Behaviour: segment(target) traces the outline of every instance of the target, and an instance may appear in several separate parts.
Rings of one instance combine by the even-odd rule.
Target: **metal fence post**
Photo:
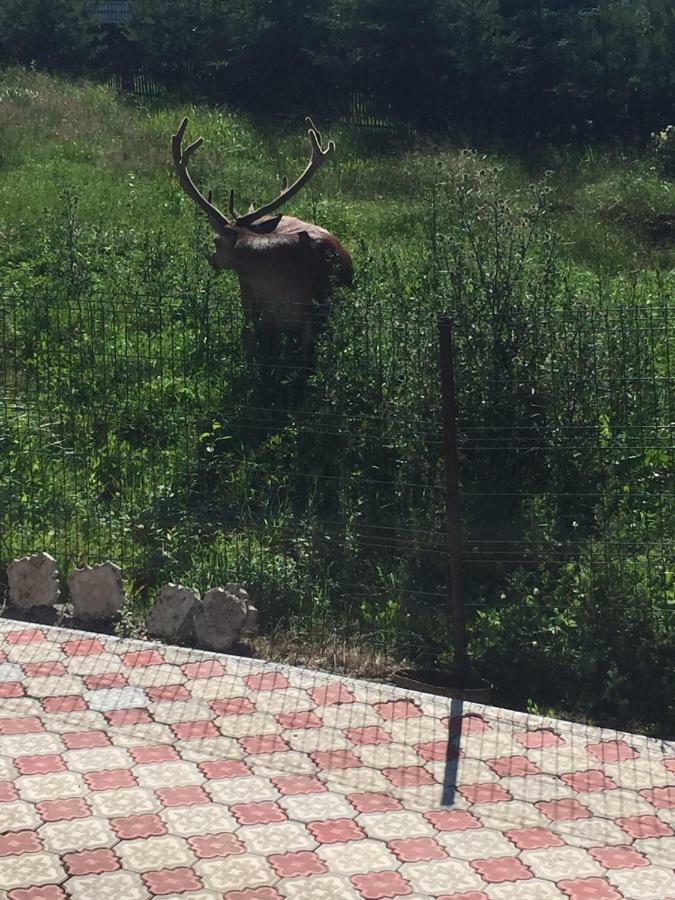
[[[467,642],[462,577],[458,444],[457,437],[457,413],[454,374],[452,321],[446,316],[441,316],[438,320],[442,401],[443,437],[446,477],[446,506],[449,574],[448,618],[452,625],[455,647],[456,674],[464,680],[468,674]]]

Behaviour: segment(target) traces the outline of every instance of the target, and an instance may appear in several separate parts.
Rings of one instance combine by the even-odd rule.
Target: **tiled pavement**
[[[456,900],[675,900],[675,745],[407,692],[386,686],[232,657],[0,620],[0,897],[10,900],[137,900],[153,896],[199,900],[383,900],[389,898]]]

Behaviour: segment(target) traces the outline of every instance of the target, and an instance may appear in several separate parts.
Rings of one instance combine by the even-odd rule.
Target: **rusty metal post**
[[[452,625],[455,644],[456,673],[464,681],[468,674],[467,642],[462,579],[459,474],[457,427],[457,412],[454,375],[452,321],[443,315],[438,321],[439,336],[444,450],[446,473],[446,506],[449,574],[448,618]]]

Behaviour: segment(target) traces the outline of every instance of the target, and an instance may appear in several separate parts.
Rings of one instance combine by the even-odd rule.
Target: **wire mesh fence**
[[[264,629],[295,621],[307,628],[336,629],[427,663],[452,657],[452,643],[445,617],[448,585],[444,452],[436,312],[341,299],[321,339],[316,370],[306,371],[292,337],[283,338],[277,356],[264,355],[247,340],[239,302],[210,296],[108,296],[25,292],[0,299],[0,561],[46,549],[66,574],[74,567],[110,559],[122,566],[133,603],[143,610],[167,580],[206,588],[228,581],[245,581],[261,609]],[[669,628],[675,606],[674,565],[673,306],[574,305],[528,311],[526,320],[499,315],[479,326],[466,315],[455,316],[455,373],[458,411],[464,593],[470,624],[479,630],[501,618],[517,642],[527,640],[528,628],[591,627],[609,635],[619,619],[650,631]]]

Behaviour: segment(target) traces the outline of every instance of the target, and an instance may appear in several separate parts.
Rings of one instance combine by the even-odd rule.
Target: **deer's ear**
[[[273,233],[276,229],[282,217],[281,215],[276,215],[251,224],[247,226],[248,230],[256,234],[261,234],[261,235]]]

